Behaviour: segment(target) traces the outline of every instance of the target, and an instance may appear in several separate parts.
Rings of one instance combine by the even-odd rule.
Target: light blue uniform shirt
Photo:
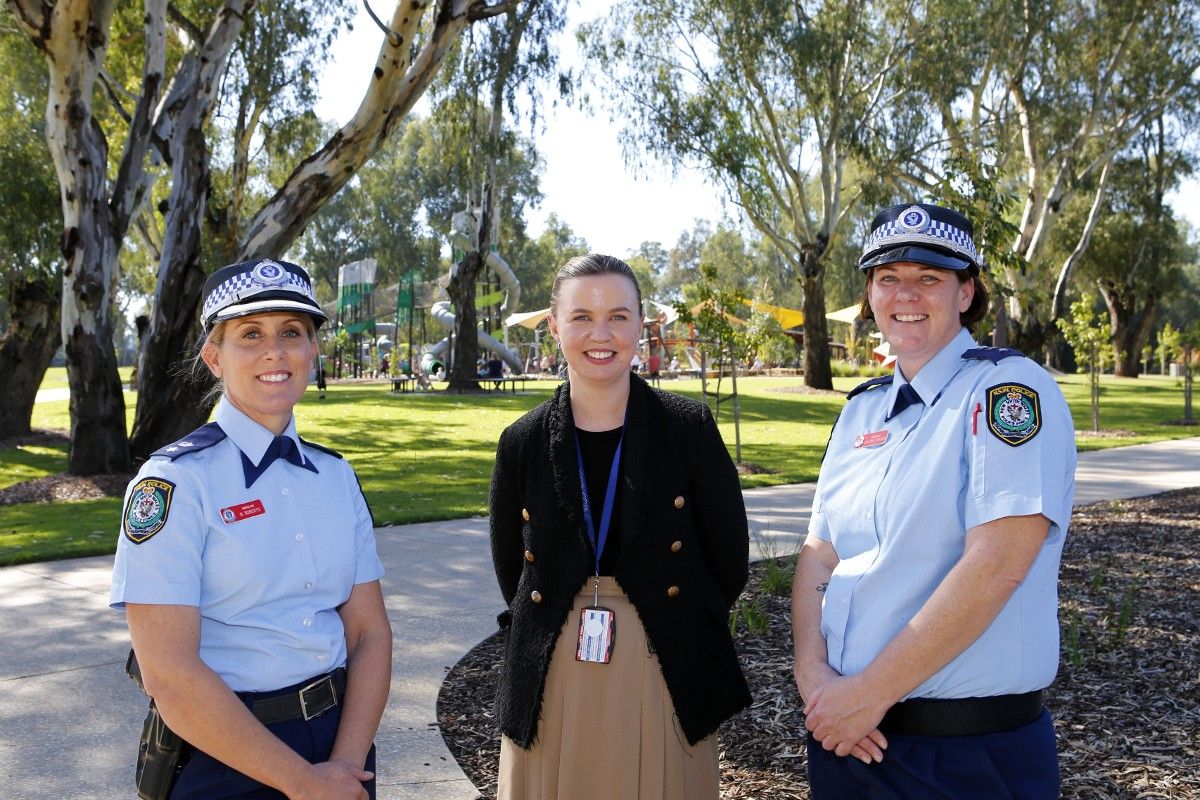
[[[833,544],[839,559],[823,598],[822,625],[830,665],[844,676],[860,673],[919,611],[963,554],[967,529],[1007,516],[1042,514],[1051,521],[1048,537],[1028,574],[990,626],[975,642],[913,691],[908,697],[959,698],[1019,693],[1045,688],[1052,682],[1058,666],[1057,581],[1060,558],[1072,508],[1076,459],[1073,424],[1062,393],[1046,371],[1026,357],[1009,357],[996,362],[962,358],[963,353],[978,346],[965,329],[920,370],[911,384],[922,400],[887,420],[904,379],[898,370],[893,383],[867,390],[849,400],[835,425],[823,463],[814,502],[810,533]]]
[[[207,448],[186,438],[148,459],[126,492],[125,514],[114,565],[110,604],[120,610],[126,603],[190,605],[200,609],[200,658],[235,691],[268,691],[295,684],[343,665],[347,657],[344,629],[336,608],[347,600],[354,585],[377,580],[384,572],[376,550],[371,516],[352,468],[341,458],[300,442],[292,419],[285,433],[316,472],[278,458],[247,489],[242,454],[257,467],[275,436],[222,398],[213,418],[227,437]],[[129,498],[133,493],[147,495],[144,508],[134,509]]]

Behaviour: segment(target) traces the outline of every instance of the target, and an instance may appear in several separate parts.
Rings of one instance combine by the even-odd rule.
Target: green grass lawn
[[[331,385],[327,400],[319,401],[311,390],[297,407],[298,428],[305,438],[337,449],[355,466],[379,525],[483,515],[497,437],[504,427],[552,394],[555,382],[534,383],[521,395],[456,396],[444,393],[393,395],[384,384]],[[785,391],[801,385],[801,378],[749,378],[740,380],[742,459],[768,471],[742,477],[743,488],[815,480],[831,426],[845,398]],[[0,507],[0,565],[113,552],[120,511],[118,498]],[[1101,411],[1102,427],[1127,432],[1129,436],[1077,439],[1080,451],[1198,435],[1199,429],[1162,424],[1182,416],[1182,392],[1177,379],[1152,376],[1135,379],[1104,378]],[[65,470],[67,454],[65,444],[0,449],[0,487]],[[1087,379],[1068,375],[1060,381],[1081,432],[1091,427]],[[68,400],[59,400],[37,404],[32,424],[41,428],[66,429],[69,425]],[[731,403],[725,403],[720,415],[721,431],[732,454],[735,440]],[[699,380],[664,381],[665,388],[699,398]],[[835,387],[845,392],[859,382],[858,378],[836,378]],[[127,417],[131,425],[136,394],[126,393]]]
[[[42,390],[53,389],[64,389],[68,387],[68,381],[65,367],[51,367],[47,369],[39,388]],[[133,367],[131,366],[125,366],[118,369],[119,375],[122,382],[127,384],[130,379]]]

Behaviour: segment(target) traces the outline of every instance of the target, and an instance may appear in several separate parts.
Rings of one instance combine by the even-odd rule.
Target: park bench
[[[517,384],[519,383],[523,392],[526,382],[533,380],[538,380],[534,377],[522,376],[482,377],[466,379],[475,384],[481,389],[488,393],[501,392],[508,390],[514,395],[517,391]]]

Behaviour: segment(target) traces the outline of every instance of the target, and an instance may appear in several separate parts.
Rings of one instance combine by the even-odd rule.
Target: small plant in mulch
[[[1062,655],[1058,678],[1046,695],[1058,735],[1063,797],[1078,800],[1192,800],[1200,796],[1200,587],[1200,489],[1188,489],[1132,500],[1097,503],[1076,510],[1065,547],[1059,588]],[[753,609],[754,624],[737,624],[735,640],[754,699],[752,706],[721,727],[722,799],[797,800],[808,798],[802,706],[791,675],[790,600],[791,555],[756,563],[739,607]],[[500,740],[491,713],[504,640],[498,633],[471,650],[448,674],[438,697],[438,719],[448,747],[485,799],[494,797]]]

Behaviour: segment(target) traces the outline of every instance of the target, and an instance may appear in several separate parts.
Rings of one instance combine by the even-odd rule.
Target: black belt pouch
[[[152,700],[141,734],[135,780],[140,800],[167,800],[185,760],[183,756],[187,745],[180,737],[170,730],[162,719]]]

